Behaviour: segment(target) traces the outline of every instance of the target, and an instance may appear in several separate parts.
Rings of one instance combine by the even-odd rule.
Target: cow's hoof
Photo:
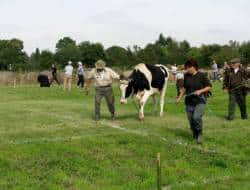
[[[140,122],[144,121],[144,116],[143,115],[139,115],[139,121],[142,121]]]
[[[139,118],[139,121],[142,122],[144,121],[144,118]]]

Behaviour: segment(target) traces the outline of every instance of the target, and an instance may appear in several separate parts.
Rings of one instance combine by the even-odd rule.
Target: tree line
[[[30,56],[24,51],[23,41],[19,39],[4,40],[0,40],[0,70],[27,71],[36,71],[49,69],[53,63],[56,63],[59,68],[63,68],[70,59],[75,66],[79,60],[87,67],[93,67],[95,62],[100,59],[106,60],[109,66],[116,67],[123,69],[128,69],[141,62],[152,64],[173,64],[182,65],[188,59],[193,58],[197,60],[202,67],[210,67],[213,59],[216,61],[221,68],[224,63],[235,57],[238,57],[242,59],[243,64],[250,64],[250,41],[240,43],[236,41],[229,41],[226,45],[212,44],[206,45],[204,44],[199,47],[192,47],[188,41],[178,41],[170,37],[166,37],[161,33],[155,42],[149,43],[143,48],[136,45],[125,48],[118,46],[113,46],[105,49],[101,43],[96,43],[85,41],[78,43],[70,37],[64,37],[57,42],[55,48],[55,52],[48,50],[41,50],[37,48]]]

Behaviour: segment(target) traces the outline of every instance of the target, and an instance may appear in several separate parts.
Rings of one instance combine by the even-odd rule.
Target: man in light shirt
[[[212,69],[212,75],[213,81],[219,80],[218,79],[218,66],[215,60],[213,60]]]
[[[69,61],[64,70],[65,70],[64,81],[64,90],[66,90],[70,91],[71,89],[72,78],[73,68],[72,63],[73,62]]]
[[[95,98],[95,119],[97,122],[100,118],[100,107],[102,98],[105,97],[109,110],[111,114],[111,118],[114,119],[115,117],[115,109],[114,105],[115,101],[112,86],[112,84],[115,79],[119,80],[120,76],[114,71],[106,66],[106,63],[102,60],[100,60],[95,63],[95,68],[91,70],[88,76],[88,80],[92,80],[92,78],[95,82],[95,93],[96,91]],[[90,81],[86,84],[90,85]],[[89,89],[89,86],[86,88]]]

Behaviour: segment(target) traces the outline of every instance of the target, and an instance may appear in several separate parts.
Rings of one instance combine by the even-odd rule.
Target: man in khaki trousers
[[[116,79],[118,80],[120,77],[118,74],[111,69],[107,67],[106,68],[106,63],[102,60],[96,61],[95,68],[91,70],[88,77],[88,81],[92,80],[91,79],[95,80],[95,119],[97,122],[100,118],[100,109],[101,101],[103,97],[105,98],[108,106],[108,108],[111,114],[112,121],[115,117],[115,106],[114,108],[115,100],[114,95],[112,87],[113,80]],[[89,82],[87,82],[87,88],[85,89],[89,89],[90,82]]]
[[[69,61],[67,66],[65,68],[64,83],[64,90],[66,90],[70,91],[71,89],[72,78],[73,68],[72,63],[73,62]]]

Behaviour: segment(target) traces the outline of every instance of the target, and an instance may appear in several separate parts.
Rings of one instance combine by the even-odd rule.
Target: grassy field
[[[119,105],[119,87],[115,86],[117,117],[112,123],[104,101],[102,105],[103,118],[97,123],[93,122],[94,95],[93,88],[90,96],[86,96],[83,91],[75,88],[72,92],[65,92],[59,87],[44,89],[34,86],[21,86],[16,88],[0,86],[0,189],[37,190],[81,189],[85,190],[151,190],[156,189],[156,154],[161,152],[162,170],[162,183],[163,189],[250,189],[250,120],[239,120],[239,113],[237,109],[237,120],[230,122],[225,120],[227,109],[227,96],[222,93],[220,84],[214,85],[214,96],[210,98],[204,119],[204,145],[196,145],[191,136],[188,125],[183,105],[176,106],[174,102],[175,92],[175,86],[170,84],[168,90],[166,98],[165,115],[162,119],[153,113],[151,99],[145,110],[146,117],[144,123],[138,122],[136,108],[132,101],[125,105]],[[250,108],[250,102],[248,96],[248,108]]]

